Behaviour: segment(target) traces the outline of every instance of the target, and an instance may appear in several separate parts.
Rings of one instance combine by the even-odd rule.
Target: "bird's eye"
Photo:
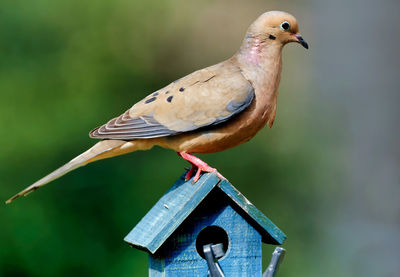
[[[288,31],[290,28],[290,23],[287,21],[285,21],[280,24],[280,28],[285,31]]]

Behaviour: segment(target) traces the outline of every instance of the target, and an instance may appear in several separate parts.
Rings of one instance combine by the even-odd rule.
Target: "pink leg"
[[[198,180],[200,176],[201,172],[211,172],[215,173],[218,177],[222,179],[227,179],[219,173],[216,169],[211,167],[206,163],[200,159],[190,154],[182,152],[177,152],[179,156],[186,160],[192,164],[192,167],[186,175],[185,178],[187,180],[191,178],[196,167],[197,171],[194,177],[193,181],[195,184]]]
[[[187,181],[193,176],[194,172],[195,171],[197,167],[196,166],[192,164],[192,165],[190,169],[185,176],[185,181]]]

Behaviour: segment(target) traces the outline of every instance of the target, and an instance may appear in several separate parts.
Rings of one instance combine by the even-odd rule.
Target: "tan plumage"
[[[122,115],[110,121],[106,124],[92,131],[89,135],[94,138],[130,139],[160,137],[173,135],[194,130],[225,121],[248,106],[254,96],[254,90],[251,84],[242,74],[240,68],[231,62],[227,61],[195,72],[149,95]]]
[[[106,124],[89,132],[92,138],[104,139],[65,165],[35,183],[8,200],[7,203],[38,188],[70,171],[94,161],[139,150],[146,150],[156,145],[186,153],[208,153],[221,151],[233,147],[249,140],[267,123],[272,127],[276,111],[277,92],[281,71],[281,52],[284,45],[289,42],[298,42],[307,48],[308,46],[299,34],[296,19],[290,14],[275,11],[262,14],[250,27],[240,49],[232,58],[220,63],[192,73],[149,95],[120,116],[111,120]]]

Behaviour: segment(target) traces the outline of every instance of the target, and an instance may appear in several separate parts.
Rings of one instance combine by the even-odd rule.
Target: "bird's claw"
[[[214,173],[215,174],[221,179],[227,180],[226,179],[223,175],[222,175],[214,168],[210,167],[209,165],[198,158],[194,156],[187,153],[178,153],[179,155],[192,164],[192,166],[185,176],[185,181],[186,181],[190,180],[193,176],[193,183],[196,183],[199,179],[202,172]],[[197,172],[194,174],[195,170]]]
[[[185,181],[186,181],[190,180],[193,175],[194,170],[195,172],[196,166],[192,165],[190,169],[188,171],[185,176]]]
[[[193,181],[191,182],[195,183],[198,181],[202,172],[206,172],[213,173],[219,177],[221,179],[227,180],[226,179],[223,175],[222,175],[214,168],[209,167],[207,168],[198,168],[198,167],[193,165],[190,169],[186,174],[185,177],[185,181],[187,181],[189,180],[193,177]],[[195,174],[193,173],[196,172]],[[193,176],[194,175],[194,178]]]

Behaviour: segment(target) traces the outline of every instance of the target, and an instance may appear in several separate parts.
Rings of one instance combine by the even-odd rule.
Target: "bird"
[[[196,71],[152,93],[134,105],[121,115],[90,131],[89,137],[100,140],[93,146],[67,163],[10,198],[7,203],[27,194],[77,168],[96,161],[140,150],[147,150],[155,146],[159,146],[176,151],[180,157],[186,160],[192,165],[185,176],[186,181],[192,179],[195,184],[203,172],[212,172],[225,179],[217,170],[192,154],[199,153],[216,153],[237,146],[248,141],[266,125],[272,127],[276,114],[278,91],[281,76],[282,62],[282,49],[287,43],[296,42],[308,50],[308,44],[300,34],[296,18],[287,12],[279,11],[269,11],[260,15],[249,27],[238,51],[230,58],[217,64]]]

